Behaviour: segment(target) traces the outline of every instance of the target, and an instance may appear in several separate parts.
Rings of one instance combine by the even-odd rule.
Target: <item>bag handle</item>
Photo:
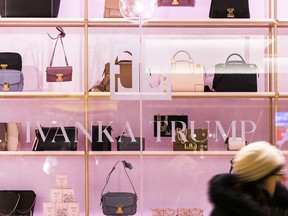
[[[59,38],[62,46],[62,47],[65,58],[66,67],[67,66],[69,66],[66,54],[63,43],[62,38],[63,38],[67,35],[66,34],[63,29],[62,27],[57,26],[56,29],[60,32],[56,38],[51,37],[49,33],[47,33],[48,35],[52,40],[56,40],[53,51],[52,56],[50,62],[50,68],[53,64],[54,56],[57,44],[58,44],[58,42]]]
[[[115,60],[115,65],[119,65],[121,63],[130,63],[133,61],[131,60],[119,60],[119,59],[118,55]],[[128,54],[132,57],[132,53],[128,51],[124,51],[123,53],[127,53]]]
[[[110,179],[111,175],[115,169],[118,163],[122,162],[123,166],[123,168],[130,183],[136,196],[137,196],[137,194],[132,182],[126,170],[126,168],[131,169],[129,170],[133,169],[132,165],[124,160],[122,161],[117,161],[116,163],[111,170],[106,178],[106,182],[104,187],[103,188],[101,193],[101,197],[102,197],[105,189]],[[101,206],[102,201],[100,204]]]
[[[226,63],[224,64],[232,64],[239,63],[246,64],[245,60],[243,58],[240,54],[234,53],[231,54],[231,56],[230,54],[226,60]],[[242,60],[234,61],[228,60],[233,56],[237,56]]]
[[[193,61],[190,55],[187,51],[183,50],[180,50],[176,52],[172,58],[171,63],[174,64],[177,62],[175,61],[180,62],[188,62],[193,63]],[[184,53],[187,54],[188,58],[187,60],[176,60],[176,56],[180,53]]]

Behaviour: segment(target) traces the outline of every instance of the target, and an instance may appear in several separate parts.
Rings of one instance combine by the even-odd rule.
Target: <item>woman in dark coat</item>
[[[278,172],[285,166],[285,158],[279,150],[275,147],[266,142],[255,142],[243,147],[237,154],[233,160],[233,173],[225,174],[218,174],[211,179],[209,183],[209,198],[214,207],[210,216],[288,216],[288,191],[280,181],[283,174]]]

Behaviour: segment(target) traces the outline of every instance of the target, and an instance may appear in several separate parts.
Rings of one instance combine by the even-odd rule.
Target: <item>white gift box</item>
[[[43,216],[55,216],[55,211],[56,213],[55,208],[55,203],[43,203]]]
[[[76,203],[67,203],[68,207],[68,216],[79,216],[80,212],[80,204],[75,202]]]
[[[67,203],[55,203],[56,215],[57,216],[68,216],[68,207]]]
[[[63,202],[67,203],[70,202],[74,202],[74,189],[70,188],[62,189],[52,188],[54,189],[50,189],[50,202],[55,203],[59,203]]]
[[[74,202],[74,189],[70,188],[66,188],[68,189],[62,189],[62,201],[67,203],[71,203]]]
[[[54,189],[50,189],[50,202],[53,203],[59,203],[63,202],[62,199],[63,201],[62,196],[63,198],[62,193],[62,189],[56,189],[52,188]]]
[[[56,188],[67,188],[68,186],[68,175],[62,175],[58,174],[57,176],[56,174]]]

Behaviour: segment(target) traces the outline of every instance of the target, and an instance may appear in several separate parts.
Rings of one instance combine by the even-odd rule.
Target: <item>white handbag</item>
[[[205,70],[203,65],[199,64],[194,64],[192,59],[188,52],[184,50],[179,50],[181,51],[176,52],[173,57],[171,61],[171,72],[172,92],[204,92],[204,72]],[[185,54],[186,58],[180,59],[175,58],[181,54]]]
[[[227,149],[230,151],[237,151],[239,150],[246,145],[247,145],[247,141],[243,140],[245,139],[241,137],[233,137],[235,138],[230,137],[226,139],[225,144],[227,144]]]

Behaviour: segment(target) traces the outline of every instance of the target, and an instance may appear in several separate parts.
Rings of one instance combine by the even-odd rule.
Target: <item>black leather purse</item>
[[[106,179],[106,182],[101,194],[101,201],[100,205],[102,205],[102,210],[104,215],[111,215],[109,216],[117,215],[121,215],[125,216],[130,215],[135,215],[137,212],[137,193],[127,172],[126,169],[131,169],[133,168],[131,164],[126,162],[125,160],[121,161],[118,161],[113,167]],[[104,191],[110,179],[111,175],[115,169],[118,163],[119,163],[122,162],[124,168],[123,168],[128,179],[132,187],[134,192],[108,192],[104,194]]]
[[[32,190],[3,190],[1,191],[0,192],[0,215],[22,216],[29,216],[33,215],[34,208],[36,200],[36,195],[34,191]]]
[[[2,17],[57,17],[58,15],[61,0],[0,0],[0,13]]]
[[[64,150],[76,151],[77,149],[77,143],[78,131],[76,127],[69,127],[41,127],[39,130],[38,127],[35,131],[35,136],[36,134],[35,140],[33,146],[33,151],[37,151],[56,150]]]
[[[99,128],[99,126],[92,126],[92,151],[111,151],[111,142],[104,132],[105,129],[111,136],[112,129],[111,126],[102,126],[102,129]],[[99,130],[102,131],[102,140],[99,140]]]
[[[210,10],[209,15],[210,18],[250,18],[250,15],[249,4],[248,0],[211,0]]]
[[[142,140],[141,137],[135,137],[135,141],[132,141],[132,138],[123,135],[116,138],[117,142],[117,150],[120,151],[140,151],[141,147],[141,141],[142,143],[142,149],[144,152],[145,148],[145,138],[142,137]]]
[[[3,69],[12,69],[20,71],[22,70],[22,57],[19,53],[13,52],[0,52],[0,68]]]
[[[214,91],[219,92],[257,92],[257,81],[258,69],[257,65],[253,64],[247,64],[244,60],[239,54],[234,53],[229,55],[225,63],[217,64],[215,67],[215,74],[213,80],[213,85],[212,87]],[[236,61],[229,60],[233,56],[237,56],[241,59]]]

